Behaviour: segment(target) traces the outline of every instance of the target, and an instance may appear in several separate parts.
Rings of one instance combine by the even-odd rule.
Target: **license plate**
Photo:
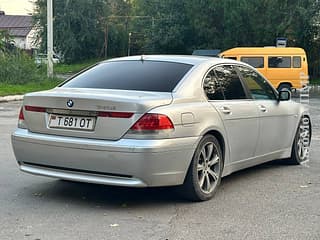
[[[77,130],[83,130],[90,131],[94,130],[96,118],[94,117],[74,116],[67,116],[63,115],[51,114],[49,120],[49,127],[52,128],[72,129]]]

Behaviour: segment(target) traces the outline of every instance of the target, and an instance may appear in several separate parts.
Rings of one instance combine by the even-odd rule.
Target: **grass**
[[[33,92],[37,91],[46,90],[53,88],[63,81],[64,80],[58,79],[55,79],[51,80],[45,80],[41,82],[30,82],[26,84],[14,84],[0,83],[0,96],[15,95],[24,94],[29,92]]]
[[[55,74],[73,74],[79,72],[84,69],[98,62],[104,60],[102,59],[91,59],[82,62],[70,64],[59,63],[59,64],[54,65],[54,70]]]
[[[318,84],[319,86],[320,82],[320,79],[310,79],[310,84]]]

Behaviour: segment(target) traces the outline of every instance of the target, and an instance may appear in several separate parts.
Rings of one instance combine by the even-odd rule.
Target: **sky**
[[[5,11],[5,14],[8,15],[27,15],[33,12],[33,5],[31,0],[0,0],[0,10]]]

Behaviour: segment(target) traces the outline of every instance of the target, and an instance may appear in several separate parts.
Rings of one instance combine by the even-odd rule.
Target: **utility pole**
[[[53,77],[53,6],[52,1],[54,0],[47,0],[47,76],[51,78]]]
[[[105,23],[104,34],[104,58],[107,59],[108,41],[108,33],[109,31],[108,26],[108,22]]]
[[[130,32],[129,31],[128,38],[128,56],[130,56],[131,40],[131,37],[132,33]]]

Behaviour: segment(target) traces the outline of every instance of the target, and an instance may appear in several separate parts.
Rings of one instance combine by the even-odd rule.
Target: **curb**
[[[3,102],[19,101],[23,100],[24,95],[10,95],[12,96],[8,96],[0,97],[0,103]]]

